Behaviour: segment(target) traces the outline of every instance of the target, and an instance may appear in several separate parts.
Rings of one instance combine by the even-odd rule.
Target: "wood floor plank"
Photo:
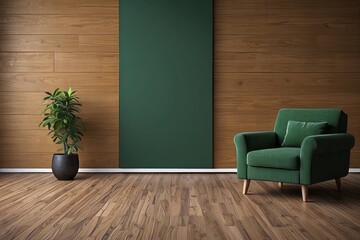
[[[182,239],[357,239],[360,234],[360,224],[358,217],[360,198],[359,174],[352,174],[342,179],[344,189],[339,193],[333,180],[309,186],[309,202],[302,203],[300,185],[285,184],[281,189],[274,182],[253,181],[246,196],[241,194],[243,181],[238,179],[236,174],[178,174],[79,174],[74,181],[58,181],[50,174],[0,174],[0,239]]]

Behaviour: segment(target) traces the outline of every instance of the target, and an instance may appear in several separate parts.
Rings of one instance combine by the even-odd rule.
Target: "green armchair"
[[[343,111],[336,109],[308,109],[286,108],[280,110],[278,114],[273,132],[247,132],[235,134],[234,141],[236,147],[237,167],[237,174],[239,179],[244,179],[243,194],[247,194],[251,180],[259,180],[279,182],[279,187],[284,183],[300,184],[302,191],[302,198],[306,203],[308,196],[308,186],[317,183],[329,180],[335,179],[338,189],[341,190],[341,178],[347,175],[349,171],[350,155],[350,151],[355,144],[355,140],[353,136],[347,132],[347,116]]]

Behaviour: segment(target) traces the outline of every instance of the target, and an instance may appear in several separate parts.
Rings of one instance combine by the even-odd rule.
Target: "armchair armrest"
[[[300,184],[311,184],[335,178],[339,178],[347,175],[348,174],[350,158],[350,151],[356,142],[352,134],[346,133],[337,133],[335,134],[329,134],[315,135],[307,137],[302,142],[300,154]]]
[[[242,133],[235,134],[234,141],[236,149],[237,169],[238,178],[247,178],[247,167],[246,160],[248,152],[261,149],[272,148],[278,147],[277,139],[278,137],[275,132],[246,132]]]
[[[339,152],[352,149],[355,143],[355,139],[354,139],[353,135],[352,135],[348,133],[338,133],[336,134],[329,134],[315,135],[307,137],[306,137],[302,143],[301,147],[301,151],[304,155],[306,151],[310,151],[318,153],[322,153]]]

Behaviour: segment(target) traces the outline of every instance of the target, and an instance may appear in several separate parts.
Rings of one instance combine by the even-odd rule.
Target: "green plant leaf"
[[[54,143],[59,144],[64,144],[65,149],[64,152],[66,154],[76,153],[80,148],[78,144],[82,139],[83,134],[82,131],[86,131],[85,126],[82,120],[78,115],[80,108],[81,104],[79,101],[79,97],[75,95],[75,91],[70,87],[67,91],[61,91],[58,87],[52,94],[49,92],[45,92],[46,96],[44,97],[44,101],[46,101],[45,108],[43,112],[44,116],[43,120],[39,124],[40,127],[47,127],[49,131],[48,133],[51,137]]]
[[[54,96],[58,93],[59,89],[60,88],[56,88],[52,95],[53,96]]]

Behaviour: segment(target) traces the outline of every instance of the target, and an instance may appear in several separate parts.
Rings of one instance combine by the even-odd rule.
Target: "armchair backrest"
[[[290,108],[282,108],[278,113],[276,121],[274,130],[278,135],[280,142],[283,142],[286,133],[287,125],[288,121],[290,120],[308,122],[327,122],[329,127],[327,133],[347,133],[347,114],[342,111],[343,110],[337,109],[312,109]]]

